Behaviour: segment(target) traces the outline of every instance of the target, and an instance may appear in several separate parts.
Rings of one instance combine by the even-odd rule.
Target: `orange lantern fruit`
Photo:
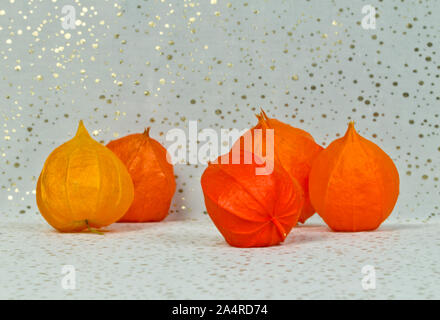
[[[133,201],[134,193],[132,180],[124,165],[109,149],[92,139],[88,133],[81,120],[75,137],[57,148],[50,154],[45,163],[37,183],[36,194],[37,205],[42,215],[51,226],[62,232],[70,232],[81,231],[85,229],[100,228],[115,222],[122,217]]]
[[[318,213],[333,231],[364,231],[376,229],[391,213],[397,200],[399,192],[399,174],[391,158],[374,143],[360,136],[355,130],[353,122],[350,122],[345,136],[332,142],[317,158],[313,164],[309,180],[309,187],[312,204]]]
[[[176,188],[173,166],[168,160],[169,156],[166,149],[157,141],[149,137],[149,127],[144,133],[132,134],[110,142],[106,146],[115,153],[127,167],[128,171],[132,178],[134,185],[135,194],[133,203],[126,213],[119,221],[122,222],[146,222],[161,221],[168,215],[171,202],[173,196]]]
[[[240,140],[236,142],[241,144],[247,151],[254,152],[258,155],[265,157],[267,148],[272,146],[266,145],[266,129],[273,129],[274,135],[273,147],[275,163],[281,165],[290,176],[297,181],[302,188],[304,192],[305,201],[299,218],[299,222],[303,223],[316,212],[315,211],[310,201],[308,187],[309,174],[313,161],[324,148],[317,144],[312,136],[307,132],[301,129],[293,127],[276,119],[269,118],[263,110],[257,116],[258,120],[258,124],[247,132]],[[246,134],[251,134],[252,140],[252,144],[246,144],[245,139]],[[262,131],[261,139],[255,139],[256,128]]]
[[[247,164],[244,160],[244,154],[251,157],[256,156],[243,150],[240,155],[240,163],[236,164],[231,161],[231,153],[219,157],[216,163],[210,163],[201,178],[201,182],[208,214],[225,239],[231,246],[242,247],[259,247],[275,245],[283,241],[291,230],[296,225],[303,203],[303,191],[296,181],[291,179],[281,167],[272,165],[273,171],[266,169],[265,165],[253,160]],[[263,173],[257,171],[257,168],[263,169]]]

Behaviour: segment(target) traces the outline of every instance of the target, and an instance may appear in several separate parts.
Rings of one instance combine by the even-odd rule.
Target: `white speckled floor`
[[[328,298],[333,299],[354,298],[358,299],[440,298],[440,223],[436,221],[429,223],[385,223],[377,232],[361,233],[332,233],[315,217],[314,223],[294,229],[283,245],[270,248],[240,249],[228,247],[207,216],[203,216],[199,219],[181,220],[171,217],[165,222],[153,224],[113,224],[104,236],[87,233],[75,234],[61,234],[52,230],[40,216],[32,216],[3,219],[0,234],[0,299],[42,298],[77,299],[113,298],[154,299],[307,299]],[[63,265],[73,265],[76,269],[76,290],[67,290],[61,288],[61,269]],[[362,267],[367,264],[376,267],[376,289],[365,291],[361,287]]]

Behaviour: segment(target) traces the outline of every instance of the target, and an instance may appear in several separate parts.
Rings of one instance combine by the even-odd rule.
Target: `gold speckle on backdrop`
[[[0,95],[2,136],[0,146],[0,201],[1,215],[36,214],[35,183],[44,161],[51,150],[73,135],[79,119],[83,119],[94,138],[103,143],[151,126],[151,134],[166,145],[165,137],[168,130],[177,127],[188,130],[188,121],[198,121],[198,128],[232,128],[243,129],[256,123],[254,115],[262,106],[269,115],[309,131],[323,147],[343,134],[348,121],[354,120],[360,133],[380,145],[396,161],[401,177],[401,196],[392,218],[427,220],[439,216],[440,141],[439,136],[440,114],[439,65],[440,2],[371,1],[376,8],[376,29],[363,29],[362,3],[354,1],[258,1],[126,0],[81,0],[23,1],[5,0],[0,3]],[[199,181],[203,166],[178,164],[175,169],[178,187],[171,212],[198,217],[204,210]]]

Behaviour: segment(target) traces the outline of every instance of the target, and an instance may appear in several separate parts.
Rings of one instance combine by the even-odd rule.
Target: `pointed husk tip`
[[[262,107],[260,107],[260,114],[263,118],[263,119],[267,121],[269,118]]]
[[[355,129],[355,121],[353,120],[348,123],[348,127],[346,132],[345,135],[346,136],[353,134],[357,134],[357,133]]]
[[[264,108],[260,107],[260,113],[256,114],[255,115],[260,122],[263,121],[267,121],[269,119],[267,115],[263,109]]]
[[[348,124],[347,133],[352,131],[356,132],[356,129],[354,127],[354,120],[351,120]]]
[[[83,120],[80,120],[78,126],[77,130],[76,135],[77,136],[84,134],[89,135],[89,134],[84,124]]]
[[[147,137],[151,137],[149,135],[151,127],[148,127],[144,129],[143,135],[145,135]]]

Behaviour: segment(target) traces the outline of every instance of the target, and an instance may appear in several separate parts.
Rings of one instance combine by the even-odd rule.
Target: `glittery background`
[[[246,128],[256,123],[254,115],[261,106],[269,115],[311,132],[317,141],[325,146],[345,132],[348,120],[355,120],[358,132],[382,147],[395,161],[401,176],[401,196],[390,219],[421,220],[437,219],[439,210],[439,167],[440,163],[439,118],[440,93],[438,88],[440,69],[438,58],[440,23],[440,1],[247,1],[145,1],[3,0],[0,4],[0,87],[1,127],[0,211],[3,216],[38,215],[35,199],[35,183],[43,164],[50,151],[73,136],[79,119],[84,119],[86,126],[96,139],[103,142],[151,127],[152,136],[166,145],[165,134],[171,127],[187,128],[188,120],[197,120],[200,128]],[[169,219],[203,216],[204,209],[199,182],[204,166],[176,165],[177,190]],[[377,7],[376,30],[364,30],[361,25],[362,8],[366,3]],[[76,29],[62,29],[63,5],[72,5],[76,10]]]

